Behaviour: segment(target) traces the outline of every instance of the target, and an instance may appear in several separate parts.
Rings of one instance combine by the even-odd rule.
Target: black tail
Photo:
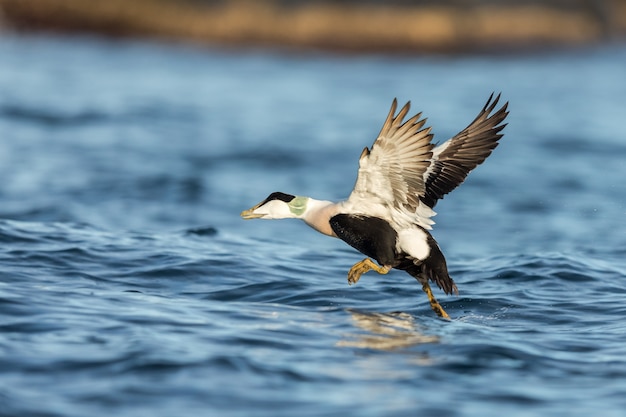
[[[411,265],[406,268],[406,271],[420,282],[422,283],[429,280],[437,284],[437,286],[447,294],[458,294],[458,289],[452,278],[449,275],[445,258],[434,238],[429,235],[429,242],[431,251],[427,259],[419,265]]]

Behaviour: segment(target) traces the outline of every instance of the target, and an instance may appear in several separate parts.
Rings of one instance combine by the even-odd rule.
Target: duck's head
[[[306,209],[309,198],[307,197],[296,196],[280,192],[274,192],[258,204],[248,210],[243,211],[240,216],[244,219],[273,219],[296,218],[301,218]]]

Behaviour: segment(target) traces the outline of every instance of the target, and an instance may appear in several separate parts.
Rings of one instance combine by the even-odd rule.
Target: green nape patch
[[[297,196],[290,202],[288,204],[290,211],[295,215],[299,216],[303,214],[306,209],[307,204],[308,200],[308,197]]]

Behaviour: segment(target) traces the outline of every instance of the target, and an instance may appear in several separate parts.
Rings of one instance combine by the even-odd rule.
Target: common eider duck
[[[463,182],[470,171],[483,162],[498,144],[507,114],[508,102],[494,112],[501,95],[494,97],[493,93],[479,114],[467,127],[450,139],[440,144],[432,143],[433,135],[430,127],[424,127],[426,121],[421,112],[405,121],[411,102],[406,103],[396,115],[397,99],[393,100],[389,113],[377,138],[371,148],[365,147],[360,155],[358,173],[354,189],[346,200],[337,203],[279,192],[272,193],[257,205],[240,213],[244,219],[274,219],[295,218],[300,219],[319,232],[342,240],[367,257],[353,265],[348,273],[348,284],[355,284],[363,274],[371,270],[385,275],[393,268],[406,271],[420,283],[435,313],[444,318],[450,318],[433,295],[428,281],[434,282],[446,294],[459,293],[456,284],[449,275],[445,258],[438,244],[429,231],[434,223],[431,218],[436,214],[433,210],[437,202]]]

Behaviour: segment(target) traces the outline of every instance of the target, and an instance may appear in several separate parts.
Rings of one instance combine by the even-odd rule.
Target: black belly
[[[334,215],[330,220],[330,225],[332,229],[338,237],[363,254],[376,260],[379,264],[383,265],[396,266],[404,256],[399,257],[395,250],[396,244],[397,234],[387,221],[376,217],[362,216],[343,214]]]
[[[404,270],[414,277],[423,284],[429,280],[433,281],[448,294],[458,293],[456,286],[448,273],[445,258],[434,238],[426,230],[421,228],[427,235],[427,242],[430,248],[430,252],[427,258],[416,264],[414,259],[402,252],[396,253],[396,244],[397,234],[387,221],[376,217],[361,216],[345,214],[338,214],[330,219],[330,224],[332,229],[338,237],[365,255],[376,260],[381,265],[390,266],[397,269]]]

